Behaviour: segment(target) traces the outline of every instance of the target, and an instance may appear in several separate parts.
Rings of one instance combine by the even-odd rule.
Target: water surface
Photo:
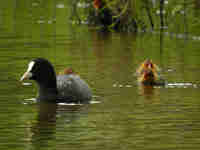
[[[0,79],[1,83],[0,90],[0,149],[18,149],[22,150],[29,149],[62,150],[67,149],[98,150],[107,149],[112,150],[116,149],[120,150],[125,149],[153,149],[171,150],[184,149],[196,150],[200,148],[200,118],[199,92],[200,60],[199,41],[190,39],[178,38],[175,36],[164,35],[161,39],[160,34],[150,33],[145,34],[141,33],[135,34],[111,33],[104,34],[82,26],[73,26],[67,20],[69,16],[67,6],[60,1],[59,6],[53,2],[47,6],[31,0],[30,2],[22,3],[17,2],[17,6],[8,2],[8,7],[1,6],[1,21],[0,40],[0,68],[1,72]],[[29,61],[36,57],[44,57],[51,61],[55,68],[57,73],[66,67],[73,67],[78,74],[88,82],[93,91],[93,104],[86,105],[42,104],[35,103],[31,99],[36,97],[37,87],[33,81],[31,85],[23,85],[18,81],[26,69]],[[146,57],[151,59],[162,68],[163,77],[168,81],[168,86],[155,88],[138,86],[134,74],[137,67]],[[41,9],[40,4],[48,10]]]

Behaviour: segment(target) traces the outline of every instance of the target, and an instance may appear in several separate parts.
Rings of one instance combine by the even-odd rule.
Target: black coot
[[[67,102],[67,103],[71,102],[78,103],[87,103],[91,100],[92,96],[92,92],[87,83],[74,73],[65,74],[56,76],[56,74],[52,65],[49,61],[43,58],[38,58],[33,60],[29,63],[27,71],[24,74],[21,78],[21,82],[22,81],[26,79],[35,80],[37,83],[39,87],[39,91],[37,100],[42,101],[63,102]]]

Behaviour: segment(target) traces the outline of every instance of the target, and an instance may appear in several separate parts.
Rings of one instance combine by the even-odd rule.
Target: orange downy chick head
[[[58,74],[62,75],[66,75],[75,74],[74,70],[71,68],[66,68]]]
[[[64,70],[64,74],[74,74],[75,73],[73,69],[71,68],[67,68],[65,69]]]
[[[147,59],[144,63],[144,69],[154,69],[155,68],[154,65],[151,60]]]

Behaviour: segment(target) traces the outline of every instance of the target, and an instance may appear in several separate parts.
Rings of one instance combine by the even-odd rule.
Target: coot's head
[[[34,80],[40,85],[42,85],[48,87],[56,87],[56,74],[53,67],[49,61],[43,58],[38,58],[33,60],[28,64],[28,68],[27,70],[21,78],[21,82],[22,81],[26,79]]]

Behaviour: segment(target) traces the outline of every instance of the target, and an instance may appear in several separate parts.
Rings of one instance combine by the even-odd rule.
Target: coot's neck
[[[49,82],[45,81],[47,82],[37,82],[39,86],[39,91],[38,95],[39,93],[38,98],[40,100],[53,100],[57,101],[56,100],[58,93],[56,82],[57,81],[51,82],[53,81]]]

